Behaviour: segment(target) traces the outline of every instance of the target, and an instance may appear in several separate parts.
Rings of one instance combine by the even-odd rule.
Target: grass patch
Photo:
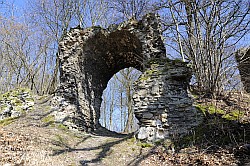
[[[243,111],[235,110],[233,110],[233,111],[229,113],[222,116],[224,118],[228,120],[239,120],[242,116],[243,118],[244,112]]]
[[[133,138],[128,139],[128,142],[132,143],[136,143],[137,140],[136,137],[131,137]]]
[[[0,126],[6,126],[12,123],[17,119],[19,118],[17,117],[12,117],[8,118],[5,118],[7,119],[0,120]]]
[[[209,108],[207,109],[210,114],[225,114],[225,111],[221,109],[214,107],[216,106],[211,105],[207,107]]]
[[[59,147],[63,148],[67,147],[66,148],[70,147],[68,143],[68,140],[62,137],[61,135],[57,134],[56,134],[54,139],[53,140],[53,144]]]
[[[55,125],[55,119],[54,115],[49,115],[45,117],[42,119],[42,123],[43,122],[50,126],[54,127]]]
[[[58,129],[66,131],[68,130],[68,127],[62,124],[58,124],[57,127]]]
[[[210,115],[214,115],[212,114],[219,115],[223,118],[227,120],[238,120],[242,117],[244,116],[244,112],[242,111],[237,110],[233,110],[229,112],[223,110],[215,107],[216,106],[211,105],[207,105],[197,104],[195,107],[202,112],[205,116]]]
[[[138,142],[137,145],[138,146],[142,147],[143,148],[148,148],[153,147],[153,144],[151,143]]]

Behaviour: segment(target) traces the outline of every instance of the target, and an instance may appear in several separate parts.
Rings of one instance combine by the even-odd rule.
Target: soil
[[[51,115],[54,111],[49,105],[49,98],[45,99],[37,97],[34,110],[29,112],[25,115],[15,120],[10,124],[5,126],[0,126],[0,165],[7,166],[17,166],[21,165],[28,166],[75,166],[124,166],[131,165],[145,166],[164,165],[168,166],[175,165],[203,165],[207,166],[220,165],[250,165],[250,148],[248,149],[250,141],[246,136],[244,141],[232,131],[240,129],[248,134],[250,128],[248,123],[242,124],[238,123],[234,125],[222,123],[224,128],[209,127],[203,134],[202,139],[195,138],[188,142],[179,141],[175,144],[168,144],[163,141],[154,145],[147,143],[142,143],[134,138],[133,134],[128,135],[111,132],[103,128],[101,128],[92,133],[88,133],[73,131],[63,128],[51,121],[45,119]],[[220,138],[225,138],[224,135],[218,138],[219,143],[215,141],[216,135],[222,132],[228,133],[227,126],[231,126],[229,136],[236,137],[230,139],[230,141],[221,143]],[[209,117],[206,123],[211,124],[211,120],[216,117]]]

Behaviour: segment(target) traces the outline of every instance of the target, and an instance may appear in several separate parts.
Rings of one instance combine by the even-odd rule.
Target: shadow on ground
[[[100,128],[93,132],[86,134],[77,142],[73,145],[71,145],[61,137],[59,135],[56,140],[52,141],[52,144],[56,146],[58,148],[53,150],[53,152],[52,156],[55,156],[65,154],[70,152],[74,152],[78,153],[79,152],[83,152],[90,153],[91,150],[95,155],[96,156],[91,158],[93,159],[88,159],[84,160],[80,159],[79,163],[84,166],[86,165],[93,164],[91,165],[100,164],[102,160],[102,159],[108,156],[109,156],[112,151],[111,148],[116,145],[121,143],[129,139],[134,135],[132,134],[128,134],[128,135],[116,133],[117,132],[112,132],[102,127],[100,127]],[[99,139],[103,139],[100,144],[100,142],[96,142],[93,140],[97,140]],[[84,143],[86,143],[86,146],[82,147]],[[89,142],[91,143],[89,146]]]

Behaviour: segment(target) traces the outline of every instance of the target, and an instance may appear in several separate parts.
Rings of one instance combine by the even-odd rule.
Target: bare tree
[[[109,19],[107,17],[108,7],[108,3],[103,0],[73,0],[74,4],[74,17],[75,19],[81,27],[95,26],[98,25],[103,26],[107,26],[107,23]]]
[[[41,80],[39,76],[43,65],[42,61],[43,57],[41,53],[41,48],[36,46],[36,43],[40,42],[40,40],[37,40],[34,32],[32,32],[26,24],[22,23],[18,23],[12,18],[5,18],[2,22],[0,29],[0,41],[1,39],[0,48],[0,58],[1,62],[0,64],[3,70],[1,70],[1,84],[5,85],[3,91],[17,87],[24,86],[28,87],[36,92],[38,92],[40,88],[38,88],[42,85],[38,82]]]
[[[239,41],[249,32],[250,14],[250,6],[249,2],[238,0],[228,1],[230,0],[190,0],[192,1],[184,0],[170,0],[159,3],[155,9],[166,13],[164,23],[166,29],[165,34],[172,42],[167,43],[169,46],[185,59],[190,62],[194,72],[196,89],[203,94],[210,94],[210,96],[215,96],[219,94],[223,91],[224,84],[235,68],[233,67],[235,63],[233,64],[227,64],[230,60],[232,63],[232,56]]]
[[[49,39],[50,43],[46,43],[46,51],[44,48],[44,55],[48,57],[46,57],[46,62],[49,61],[55,63],[50,66],[53,71],[47,88],[47,92],[53,93],[57,85],[58,81],[58,75],[59,61],[57,55],[57,50],[59,41],[63,38],[64,34],[68,31],[70,27],[75,27],[79,25],[83,27],[96,25],[97,24],[103,22],[106,8],[105,4],[102,0],[98,1],[88,0],[38,0],[34,1],[30,1],[28,8],[32,9],[28,15],[29,17],[29,22],[33,23],[33,27],[35,27],[36,31],[41,31],[45,37]],[[48,65],[47,63],[44,64]]]
[[[108,1],[110,12],[114,21],[122,21],[133,18],[134,19],[140,19],[144,14],[148,13],[150,8],[151,8],[151,4],[154,2],[151,0],[110,0],[112,1]]]

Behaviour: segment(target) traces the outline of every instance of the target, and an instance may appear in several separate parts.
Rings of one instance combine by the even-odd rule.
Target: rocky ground
[[[144,166],[153,165],[184,165],[203,165],[207,166],[222,165],[250,165],[250,127],[248,119],[249,117],[249,105],[244,105],[242,110],[245,114],[238,116],[233,114],[229,117],[239,117],[235,120],[226,120],[228,112],[223,114],[211,113],[212,109],[210,104],[215,102],[211,100],[206,100],[207,106],[201,105],[203,99],[197,99],[199,108],[207,111],[204,124],[198,127],[196,131],[181,140],[176,140],[175,143],[164,142],[159,142],[154,146],[148,143],[142,143],[138,141],[131,135],[123,135],[110,132],[104,129],[101,129],[93,133],[83,133],[68,131],[65,127],[54,123],[52,114],[54,110],[49,105],[49,101],[50,97],[36,97],[34,109],[26,113],[26,115],[16,119],[12,119],[7,123],[0,123],[0,165],[9,166],[19,165],[36,166],[46,165],[61,166],[96,165],[118,166],[133,165]],[[229,107],[237,106],[233,103],[234,98],[230,96],[229,104],[222,99],[218,101],[216,105],[227,106],[226,112],[230,110]],[[247,104],[249,100],[248,96],[244,96],[244,102],[241,104]],[[239,99],[234,100],[239,104]]]

